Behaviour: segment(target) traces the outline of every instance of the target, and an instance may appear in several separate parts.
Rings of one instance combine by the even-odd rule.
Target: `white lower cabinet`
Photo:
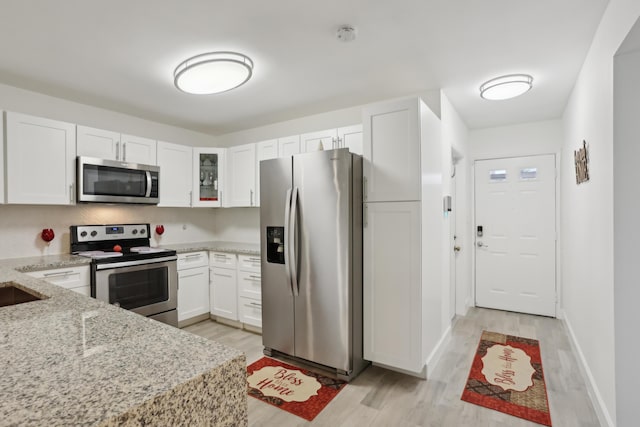
[[[181,322],[209,312],[209,273],[207,251],[183,254],[178,254],[178,321]]]
[[[262,324],[261,282],[260,256],[238,255],[238,281],[239,311],[240,321],[246,324],[261,328]]]
[[[261,281],[260,270],[261,260],[259,256],[218,252],[210,252],[210,298],[211,314],[224,319],[241,322],[243,324],[261,328],[262,324],[261,297]]]
[[[216,267],[212,267],[210,281],[210,310],[211,314],[222,317],[229,320],[238,320],[236,270]]]
[[[422,338],[423,293],[421,281],[420,212],[420,202],[365,203],[365,224],[363,236],[364,247],[363,294],[364,355],[366,360],[414,372],[420,372],[425,362],[421,348]]]
[[[25,273],[32,277],[42,279],[50,283],[73,291],[87,296],[91,296],[90,285],[90,276],[89,265],[84,266],[47,270]]]

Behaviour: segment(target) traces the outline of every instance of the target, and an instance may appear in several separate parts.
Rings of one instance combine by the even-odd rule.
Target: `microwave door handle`
[[[284,242],[285,246],[284,257],[284,262],[285,272],[287,280],[287,284],[289,287],[290,295],[293,295],[293,288],[291,278],[290,264],[289,241],[289,223],[291,204],[291,196],[292,190],[290,187],[287,191],[285,201],[284,228]]]
[[[146,172],[145,170],[146,178],[146,184],[147,184],[146,188],[146,192],[145,196],[146,198],[150,197],[152,188],[152,185],[151,172],[147,170]]]

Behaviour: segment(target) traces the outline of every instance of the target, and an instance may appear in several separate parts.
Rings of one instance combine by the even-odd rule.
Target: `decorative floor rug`
[[[538,340],[524,338],[492,332],[483,331],[477,351],[474,358],[469,377],[461,398],[462,400],[531,421],[547,426],[551,426],[551,421]]]
[[[323,409],[345,386],[346,382],[328,377],[269,358],[264,357],[247,367],[248,395],[258,399],[310,421],[314,419]]]

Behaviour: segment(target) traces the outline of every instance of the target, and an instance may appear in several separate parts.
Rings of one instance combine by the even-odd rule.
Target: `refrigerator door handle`
[[[296,235],[297,215],[297,210],[298,188],[294,186],[291,203],[291,210],[289,224],[289,238],[288,243],[290,254],[290,271],[293,292],[294,296],[299,296],[299,287],[297,273],[297,254],[298,252]]]
[[[285,250],[284,252],[285,264],[284,264],[287,281],[291,295],[293,295],[293,288],[291,279],[290,264],[291,263],[289,249],[289,227],[291,204],[291,200],[292,190],[290,187],[287,191],[285,201],[284,233],[284,238]]]

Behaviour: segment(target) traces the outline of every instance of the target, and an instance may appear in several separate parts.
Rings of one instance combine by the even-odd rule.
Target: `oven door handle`
[[[134,266],[164,262],[177,260],[177,255],[165,257],[145,259],[139,260],[127,261],[111,263],[97,264],[95,265],[97,271],[116,268]]]

